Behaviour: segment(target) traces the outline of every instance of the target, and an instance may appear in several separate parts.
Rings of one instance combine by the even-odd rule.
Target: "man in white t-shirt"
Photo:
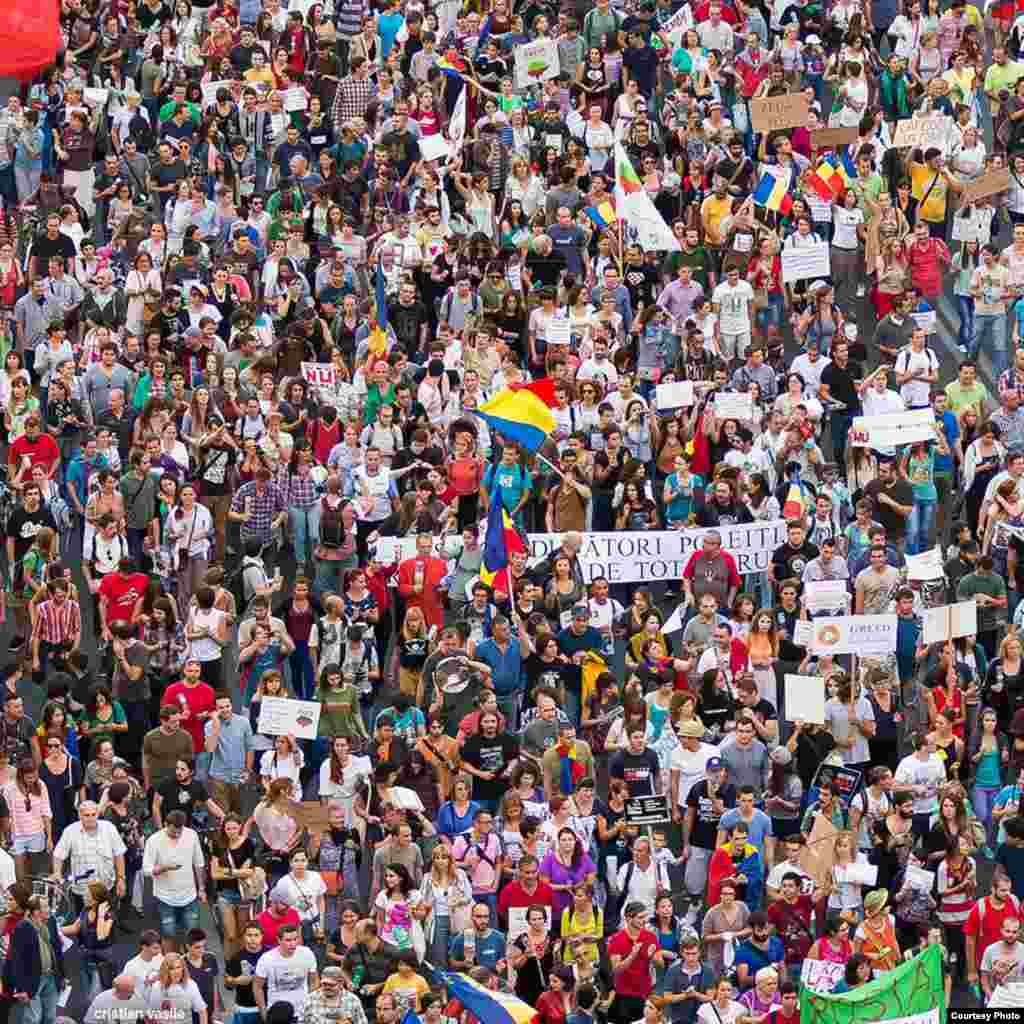
[[[791,372],[796,372],[803,378],[805,393],[818,394],[821,384],[821,376],[825,368],[831,364],[831,360],[821,355],[820,350],[820,343],[818,339],[809,337],[805,343],[805,351],[793,359],[790,368]]]
[[[309,994],[317,985],[317,964],[315,956],[309,948],[300,944],[300,935],[298,927],[292,924],[287,924],[278,929],[278,946],[262,955],[257,964],[253,984],[254,998],[261,1014],[265,1014],[268,1007],[280,1001],[289,1002],[299,1016],[303,1013]]]
[[[634,842],[632,859],[619,867],[616,879],[616,885],[621,907],[633,901],[643,903],[650,919],[654,916],[657,893],[663,890],[671,891],[672,887],[665,864],[657,863],[652,855],[651,842],[646,836],[639,836]]]
[[[187,819],[183,811],[173,810],[167,816],[164,828],[148,837],[144,848],[143,874],[153,879],[153,892],[159,915],[165,953],[176,952],[176,935],[198,926],[199,910],[197,901],[205,903],[205,859],[196,832],[186,826]]]
[[[720,347],[723,357],[728,361],[734,361],[740,353],[746,353],[751,341],[753,289],[748,281],[740,280],[738,267],[732,267],[727,272],[725,281],[716,286],[712,295],[712,308],[719,317],[719,329]]]
[[[930,408],[930,391],[937,382],[939,366],[937,357],[931,350],[925,347],[926,334],[922,328],[918,327],[912,331],[910,347],[902,349],[897,355],[895,366],[897,384],[900,385],[900,393],[908,410]]]
[[[125,964],[122,973],[135,977],[137,991],[142,991],[147,985],[156,981],[164,958],[159,933],[155,930],[146,930],[139,937],[139,953]]]
[[[936,754],[936,746],[930,733],[922,731],[914,736],[915,751],[903,758],[898,765],[895,775],[896,788],[908,790],[914,795],[913,812],[913,833],[920,839],[929,833],[931,816],[939,810],[938,787],[946,781],[946,765]]]

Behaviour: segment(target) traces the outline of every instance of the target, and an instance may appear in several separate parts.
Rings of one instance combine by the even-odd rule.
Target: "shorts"
[[[41,853],[45,852],[46,846],[46,833],[38,833],[25,836],[19,836],[12,839],[11,853],[16,856],[37,853]]]
[[[156,903],[160,924],[161,935],[165,938],[173,939],[179,934],[199,926],[199,904],[197,899],[184,906],[175,907],[156,899]]]
[[[751,335],[749,331],[737,333],[728,333],[721,330],[719,340],[723,356],[728,361],[746,358],[747,350],[751,343]]]
[[[217,896],[217,902],[232,906],[240,906],[242,902],[240,893],[237,889],[233,890],[228,889],[220,892]]]

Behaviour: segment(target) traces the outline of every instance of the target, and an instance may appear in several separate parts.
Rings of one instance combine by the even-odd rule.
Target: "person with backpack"
[[[481,300],[477,290],[472,289],[469,274],[462,273],[456,276],[454,287],[450,288],[440,304],[438,312],[439,322],[447,326],[455,333],[462,333],[470,324],[470,317],[477,317],[481,310]]]

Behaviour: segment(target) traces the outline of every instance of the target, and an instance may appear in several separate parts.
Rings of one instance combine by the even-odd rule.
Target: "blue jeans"
[[[314,558],[315,576],[313,587],[313,595],[318,600],[322,600],[324,594],[329,592],[336,594],[342,593],[344,589],[344,575],[348,570],[356,567],[357,563],[354,559],[337,561]]]
[[[199,905],[198,900],[193,900],[190,904],[180,907],[172,906],[156,899],[161,935],[168,939],[175,939],[179,933],[183,933],[199,926]]]
[[[304,642],[297,642],[295,650],[289,658],[291,670],[293,692],[298,699],[305,700],[311,700],[316,684],[308,644]]]
[[[574,726],[578,729],[580,725],[581,709],[581,695],[573,690],[569,687],[565,687],[565,705],[564,709],[565,713]]]
[[[844,411],[833,411],[830,420],[830,430],[833,449],[833,457],[840,467],[845,466],[845,453],[847,445],[849,431],[852,426],[853,418],[850,414]]]
[[[447,916],[439,916],[434,914],[434,934],[428,952],[428,959],[435,966],[442,969],[448,966],[448,952],[450,940],[452,936],[451,927],[451,918]]]
[[[975,300],[973,296],[965,295],[958,295],[957,300],[960,319],[960,324],[958,332],[958,344],[970,350],[973,340],[975,328]]]
[[[993,366],[993,375],[996,379],[1009,368],[1006,334],[1007,315],[997,315],[981,314],[975,316],[975,329],[970,354],[973,359],[977,361],[984,343],[988,345]]]
[[[756,311],[756,319],[758,327],[764,334],[769,326],[774,326],[781,330],[784,316],[784,295],[779,292],[768,292],[768,306]]]
[[[907,554],[919,554],[928,549],[930,537],[934,528],[937,505],[935,501],[922,501],[915,499],[907,524]]]
[[[24,1004],[14,1002],[10,1019],[13,1024],[55,1024],[57,1015],[59,991],[55,975],[49,975],[42,978],[39,988],[29,1001]]]
[[[995,799],[1001,787],[983,787],[974,785],[971,796],[972,802],[976,816],[985,826],[988,845],[993,846],[994,835],[992,825],[992,813]]]
[[[288,509],[297,568],[301,572],[304,568],[314,546],[318,542],[321,512],[320,503],[318,502],[308,508],[291,507]]]

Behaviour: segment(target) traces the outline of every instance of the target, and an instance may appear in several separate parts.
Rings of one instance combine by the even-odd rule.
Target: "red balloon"
[[[54,64],[58,53],[63,46],[59,23],[59,8],[56,0],[43,0],[42,3],[13,3],[0,5],[0,39],[4,40],[4,44],[0,49],[0,76],[28,80],[36,76],[41,70]]]

